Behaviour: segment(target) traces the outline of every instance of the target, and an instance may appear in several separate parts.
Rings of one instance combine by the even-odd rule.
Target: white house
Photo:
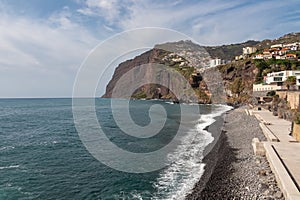
[[[256,56],[252,59],[264,59],[264,55],[262,54],[259,54],[255,55]]]
[[[269,51],[269,53],[265,53],[264,51],[263,58],[269,60],[267,59],[272,59],[272,55]]]
[[[300,76],[300,70],[294,70],[292,71],[284,71],[268,73],[266,78],[265,81],[266,84],[275,84],[279,86],[283,85],[283,82],[287,80],[287,77],[292,76]]]
[[[298,88],[299,90],[300,88],[300,76],[296,76],[296,85]]]
[[[277,55],[276,58],[278,60],[282,60],[286,59],[286,56],[284,55]]]
[[[294,42],[296,43],[292,43],[283,45],[283,47],[285,47],[289,49],[289,50],[296,51],[298,49],[299,43],[300,42]]]
[[[270,48],[282,48],[283,46],[283,44],[275,44],[270,46],[272,47]]]
[[[286,54],[286,58],[289,59],[297,59],[297,58],[296,54]]]
[[[214,58],[216,59],[211,59],[210,62],[210,67],[214,67],[222,64],[222,60],[218,58]]]
[[[284,71],[268,73],[266,77],[264,77],[264,83],[262,84],[253,84],[253,91],[270,91],[275,90],[286,89],[286,86],[284,85],[284,81],[286,81],[288,76],[296,76],[296,84],[299,90],[300,88],[300,70],[293,70],[295,71],[289,70],[291,71]]]
[[[248,55],[256,52],[257,50],[257,48],[255,47],[247,47],[243,48],[243,55]]]

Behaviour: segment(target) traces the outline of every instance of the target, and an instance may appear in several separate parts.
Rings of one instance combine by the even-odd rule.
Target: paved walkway
[[[251,110],[250,113],[256,116],[261,122],[261,127],[264,133],[269,141],[264,143],[265,148],[267,157],[274,172],[278,180],[279,184],[285,195],[286,199],[300,200],[300,142],[297,142],[293,137],[289,135],[291,130],[291,122],[284,120],[272,115],[272,113],[266,110],[257,111]],[[273,140],[275,136],[277,140]]]
[[[279,142],[284,142],[282,143],[290,142],[294,142],[296,141],[295,138],[289,135],[291,131],[291,125],[292,123],[286,120],[278,118],[279,117],[274,116],[271,112],[266,110],[261,110],[263,111],[255,111],[252,113],[256,113],[254,114],[259,115],[266,127],[278,138]]]

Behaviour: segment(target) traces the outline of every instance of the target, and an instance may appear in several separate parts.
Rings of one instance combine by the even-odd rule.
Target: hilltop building
[[[258,50],[257,49],[256,47],[247,47],[243,48],[243,55],[249,55],[254,53]]]
[[[214,67],[222,64],[222,60],[218,58],[214,58],[216,59],[211,59],[210,62],[210,67]]]
[[[283,44],[273,44],[275,45],[271,45],[271,49],[274,48],[282,48],[283,46]]]

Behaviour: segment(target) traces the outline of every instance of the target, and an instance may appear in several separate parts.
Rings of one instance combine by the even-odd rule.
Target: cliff
[[[177,99],[170,89],[158,84],[146,84],[140,87],[131,94],[130,98],[139,99],[169,99],[181,101],[204,103],[210,103],[210,93],[200,74],[196,72],[196,67],[203,65],[209,61],[208,56],[210,55],[201,53],[200,46],[194,44],[195,45],[193,49],[187,47],[191,47],[192,43],[188,41],[186,43],[182,41],[175,43],[173,47],[167,42],[165,46],[159,45],[152,49],[130,60],[125,61],[118,66],[115,71],[112,78],[106,87],[106,91],[102,98],[111,98],[112,96],[113,90],[120,78],[125,74],[136,67],[144,64],[155,63],[163,65],[180,73],[189,83],[193,89],[196,96],[185,97],[181,99]],[[179,78],[159,75],[160,82],[171,82],[173,88],[176,88],[180,82]],[[153,72],[150,67],[144,75],[144,79],[150,79],[149,74]],[[131,84],[135,81],[131,77],[127,84]],[[118,97],[128,98],[125,94]],[[126,91],[125,83],[123,88],[120,89]],[[185,55],[190,55],[185,57],[179,55]],[[199,47],[198,51],[194,49]],[[197,55],[194,57],[191,55]],[[171,77],[173,81],[170,81]]]
[[[229,64],[223,65],[218,66],[218,70],[220,71],[222,76],[227,98],[227,103],[235,105],[237,105],[245,103],[251,103],[253,100],[252,96],[253,92],[252,86],[256,79],[256,76],[258,72],[258,70],[254,61],[250,59],[246,60],[236,61]]]

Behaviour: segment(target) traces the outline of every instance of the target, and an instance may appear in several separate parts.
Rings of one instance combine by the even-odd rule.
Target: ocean
[[[215,138],[207,131],[206,127],[214,123],[220,115],[231,108],[227,106],[219,105],[204,105],[172,104],[171,102],[154,100],[130,100],[130,113],[133,121],[140,126],[146,126],[150,124],[154,127],[163,120],[165,121],[159,133],[151,137],[141,138],[126,135],[114,120],[111,105],[111,99],[95,99],[95,106],[98,121],[109,141],[125,151],[137,153],[153,152],[161,149],[172,141],[176,140],[171,152],[164,159],[170,164],[163,168],[145,173],[129,173],[114,169],[104,164],[91,155],[77,132],[72,111],[72,99],[0,99],[0,199],[6,200],[25,199],[153,199],[183,199],[188,194],[204,172],[205,163],[202,163],[205,147],[213,142]],[[165,115],[154,114],[156,120],[152,120],[149,116],[149,109],[154,105],[158,105],[164,108],[166,115],[166,119],[159,119]],[[117,100],[117,107],[114,112],[119,113],[124,112],[125,100]],[[128,160],[127,165],[134,170],[137,164]],[[175,137],[183,122],[183,132],[179,137]],[[180,107],[184,108],[189,112],[183,116]],[[116,159],[110,162],[118,162]],[[126,124],[126,119],[122,125]],[[149,160],[149,164],[153,161]]]

